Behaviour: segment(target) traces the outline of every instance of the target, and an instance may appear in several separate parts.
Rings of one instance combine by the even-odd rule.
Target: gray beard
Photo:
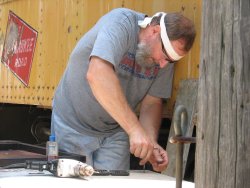
[[[151,50],[150,46],[145,44],[146,43],[139,43],[137,47],[135,58],[137,65],[138,63],[141,67],[146,68],[151,68],[155,66],[156,64],[156,62],[152,59],[151,54]]]

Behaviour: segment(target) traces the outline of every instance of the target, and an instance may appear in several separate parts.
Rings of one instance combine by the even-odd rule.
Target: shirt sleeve
[[[109,62],[114,65],[114,66],[120,62],[125,53],[128,49],[128,44],[130,32],[128,30],[128,26],[125,26],[125,22],[120,22],[120,23],[109,21],[113,23],[109,23],[105,24],[100,28],[92,50],[90,57],[93,56],[97,56]]]
[[[157,97],[166,99],[171,97],[172,90],[172,86],[174,71],[174,64],[168,64],[167,66],[159,70],[157,77],[151,86],[148,93],[149,95]]]

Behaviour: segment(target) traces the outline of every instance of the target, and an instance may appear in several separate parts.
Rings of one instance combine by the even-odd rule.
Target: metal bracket
[[[176,151],[176,188],[180,188],[182,187],[183,167],[183,155],[184,145],[182,144],[189,143],[194,143],[196,142],[196,138],[192,137],[185,137],[186,132],[187,128],[187,123],[188,117],[186,108],[182,105],[178,105],[180,106],[177,106],[175,111],[174,113],[173,122],[175,134],[175,136],[171,137],[169,140],[170,144],[171,143],[177,144]]]

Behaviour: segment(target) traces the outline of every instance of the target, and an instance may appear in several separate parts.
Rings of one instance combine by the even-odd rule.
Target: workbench
[[[136,187],[149,188],[175,188],[175,178],[171,177],[161,174],[146,170],[130,171],[130,176],[94,176],[83,178],[62,178],[56,177],[49,173],[45,171],[41,172],[32,170],[22,169],[0,169],[0,188],[15,188],[19,187],[32,188],[47,188],[56,187],[62,188],[66,187],[81,188],[101,188],[105,187],[112,188],[126,188],[130,187],[132,188]],[[190,182],[183,181],[183,188],[195,188],[194,184]]]

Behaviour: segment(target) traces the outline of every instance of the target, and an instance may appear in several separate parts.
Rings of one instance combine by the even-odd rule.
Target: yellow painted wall
[[[0,102],[3,103],[29,104],[50,107],[55,89],[64,71],[70,53],[81,36],[91,28],[100,17],[112,9],[119,7],[125,7],[146,13],[150,16],[159,11],[174,12],[181,12],[195,22],[197,33],[197,37],[193,48],[187,56],[177,64],[176,68],[172,98],[165,109],[165,114],[171,114],[172,112],[179,81],[182,79],[193,78],[198,78],[198,69],[200,49],[201,4],[201,0],[0,0],[0,56],[2,52],[7,24],[9,10],[12,11],[26,22],[38,32],[38,36],[31,72],[30,79],[28,87],[22,84],[4,64],[0,62]]]

